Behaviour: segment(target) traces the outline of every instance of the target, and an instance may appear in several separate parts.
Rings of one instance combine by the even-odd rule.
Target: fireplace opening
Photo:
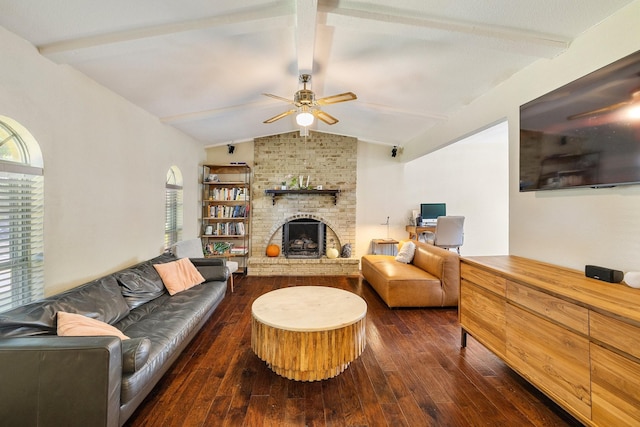
[[[326,229],[324,222],[312,219],[304,218],[302,219],[296,219],[286,223],[283,226],[283,238],[282,243],[283,253],[286,258],[319,258],[325,253]]]

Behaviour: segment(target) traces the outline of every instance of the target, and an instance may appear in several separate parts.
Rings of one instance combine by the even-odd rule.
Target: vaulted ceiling
[[[628,0],[390,0],[356,1],[326,0],[119,0],[100,1],[72,0],[0,0],[0,25],[31,42],[42,55],[59,64],[67,64],[209,147],[300,129],[292,114],[267,125],[263,121],[291,109],[291,104],[262,95],[266,93],[289,99],[302,87],[298,78],[304,72],[312,75],[310,87],[319,98],[351,91],[358,99],[320,107],[340,122],[330,126],[316,119],[311,129],[357,137],[366,141],[402,146],[518,71],[541,58],[552,58],[567,48],[575,37],[632,1]]]

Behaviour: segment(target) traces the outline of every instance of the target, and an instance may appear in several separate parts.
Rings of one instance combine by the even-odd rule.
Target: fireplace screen
[[[283,239],[282,246],[285,257],[290,258],[320,258],[325,252],[325,246],[326,228],[323,222],[311,219],[297,219],[283,224]]]

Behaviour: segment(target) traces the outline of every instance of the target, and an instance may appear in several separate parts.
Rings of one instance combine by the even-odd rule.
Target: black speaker
[[[588,277],[612,283],[618,283],[622,281],[624,276],[622,271],[591,265],[585,265],[585,275]]]

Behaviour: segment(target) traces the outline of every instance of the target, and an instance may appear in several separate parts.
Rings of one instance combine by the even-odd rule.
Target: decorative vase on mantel
[[[298,179],[297,177],[293,177],[290,182],[289,187],[291,189],[295,189],[296,186],[298,186]]]

